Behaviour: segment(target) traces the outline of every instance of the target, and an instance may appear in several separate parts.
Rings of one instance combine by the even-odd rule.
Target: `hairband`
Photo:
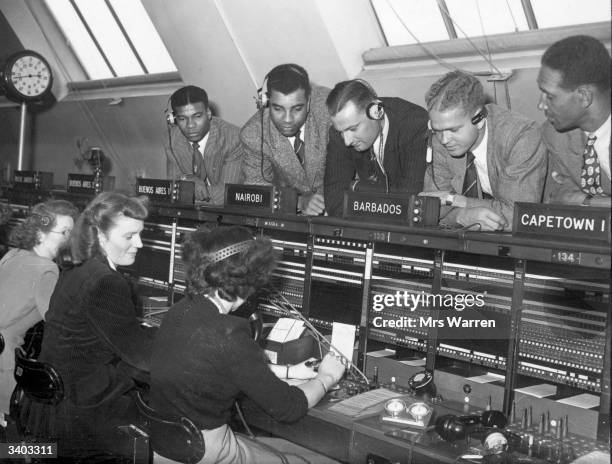
[[[216,251],[209,256],[210,264],[214,264],[230,257],[234,255],[242,252],[248,249],[253,240],[247,240],[240,242],[236,243]]]

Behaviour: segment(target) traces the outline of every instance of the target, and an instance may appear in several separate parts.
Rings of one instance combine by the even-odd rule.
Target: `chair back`
[[[136,404],[147,426],[151,444],[154,451],[160,455],[169,459],[183,463],[189,464],[198,462],[203,458],[205,450],[204,440],[201,432],[192,421],[185,417],[165,417],[147,405],[144,401],[140,392],[136,392],[135,398]]]
[[[15,349],[15,362],[14,377],[17,383],[16,389],[21,389],[26,396],[35,401],[51,405],[56,405],[63,399],[64,393],[64,388],[62,380],[60,376],[53,366],[47,363],[26,357],[26,353],[19,347]]]
[[[28,329],[24,337],[24,341],[22,345],[24,351],[27,358],[37,359],[40,354],[42,346],[42,340],[44,332],[45,324],[43,319]]]

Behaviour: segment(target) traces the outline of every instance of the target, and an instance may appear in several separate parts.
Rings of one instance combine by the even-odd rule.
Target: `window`
[[[66,37],[68,43],[76,55],[90,80],[178,71],[140,0],[45,0],[46,5]]]
[[[371,0],[382,30],[388,45],[401,45],[469,37],[488,36],[488,35],[579,24],[609,20],[611,16],[610,0]]]

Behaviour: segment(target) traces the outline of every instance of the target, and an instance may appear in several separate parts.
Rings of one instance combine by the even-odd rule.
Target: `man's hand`
[[[186,174],[181,177],[181,180],[189,181],[194,182],[195,186],[195,201],[210,201],[210,196],[209,191],[206,182],[197,176],[192,174]]]
[[[558,172],[553,170],[551,173],[551,176],[553,180],[557,183],[561,185],[565,183],[565,182],[568,177],[563,175]]]
[[[441,205],[451,205],[454,207],[466,207],[466,197],[452,193],[451,191],[427,191],[417,194],[420,196],[438,197],[440,200]]]
[[[300,195],[298,198],[298,209],[305,215],[311,216],[315,216],[323,213],[325,209],[325,205],[323,195],[318,193],[314,193],[309,195]]]
[[[497,231],[502,230],[507,226],[505,219],[490,209],[485,207],[476,207],[472,208],[466,208],[460,209],[457,215],[457,222],[463,226],[468,227],[479,223],[482,231]]]

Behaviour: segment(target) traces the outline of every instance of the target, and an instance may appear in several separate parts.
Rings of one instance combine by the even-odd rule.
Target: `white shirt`
[[[199,145],[198,150],[202,156],[203,158],[205,148],[209,137],[209,133],[211,132],[207,132],[207,134],[198,142],[197,142]]]
[[[609,152],[610,154],[611,125],[611,115],[609,115],[606,121],[593,133],[586,133],[587,137],[592,134],[597,137],[594,146],[600,165],[601,170],[610,178],[611,176]]]
[[[375,140],[372,146],[373,151],[376,156],[377,161],[382,172],[386,174],[384,167],[384,151],[388,133],[389,129],[389,121],[385,112],[384,117],[382,124],[382,131]],[[381,136],[382,138],[382,144],[381,141]]]
[[[299,131],[300,135],[300,140],[301,138],[302,142],[305,142],[305,135],[304,131],[305,127],[305,124],[304,124],[300,127]],[[295,138],[297,137],[293,136],[290,136],[292,137],[287,137],[292,147],[294,147]]]
[[[475,160],[474,162],[477,169],[478,178],[480,183],[482,192],[492,195],[492,191],[488,174],[487,155],[488,124],[485,123],[484,129],[484,134],[480,144],[472,150]]]

